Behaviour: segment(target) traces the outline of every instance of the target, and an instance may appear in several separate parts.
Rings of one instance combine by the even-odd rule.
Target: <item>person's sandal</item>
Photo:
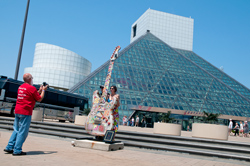
[[[13,150],[10,150],[4,149],[4,151],[11,154],[12,152],[13,154]]]
[[[26,155],[26,152],[22,152],[17,154],[14,153],[11,155],[15,156]]]

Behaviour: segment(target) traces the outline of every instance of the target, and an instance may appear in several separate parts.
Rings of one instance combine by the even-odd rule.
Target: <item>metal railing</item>
[[[42,116],[42,120],[43,122],[45,118],[54,119],[65,120],[74,121],[75,119],[75,115],[79,115],[80,108],[78,107],[66,107],[49,104],[44,103],[36,102],[34,109],[34,110],[38,110],[43,111]],[[14,103],[16,102],[16,99],[12,98],[6,97],[6,101],[8,101]]]

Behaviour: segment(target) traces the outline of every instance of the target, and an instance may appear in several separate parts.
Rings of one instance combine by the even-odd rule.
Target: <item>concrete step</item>
[[[186,153],[203,155],[244,160],[249,162],[250,156],[250,145],[249,143],[226,141],[214,140],[194,138],[178,136],[173,136],[157,134],[145,133],[136,132],[128,131],[119,131],[116,135],[116,141],[123,141],[125,146],[134,146],[134,147],[151,149],[171,151]],[[72,125],[55,123],[51,122],[38,122],[32,121],[30,129],[30,132],[35,133],[77,139],[82,139],[88,137],[93,137],[88,134],[84,129],[84,127]],[[13,126],[14,118],[5,118],[0,117],[0,128],[9,130],[13,130]]]
[[[137,137],[126,135],[128,136],[123,135],[121,136],[117,134],[116,137],[117,138],[129,141],[133,141],[147,143],[161,145],[167,145],[183,147],[187,147],[201,149],[207,149],[221,151],[226,151],[238,153],[246,153],[250,154],[250,149],[248,148],[236,147],[221,145],[207,144],[201,143],[188,142],[171,140],[157,139],[148,138],[142,137],[137,136]]]
[[[165,146],[159,145],[149,144],[138,142],[134,142],[130,141],[126,142],[124,140],[124,145],[127,146],[143,148],[148,149],[152,149],[168,151],[172,151],[176,152],[193,154],[200,155],[215,157],[225,158],[230,159],[228,158],[234,159],[248,161],[250,161],[250,159],[249,155],[245,155],[232,153],[228,152],[229,153],[222,152],[210,151],[206,150],[202,150],[192,149],[184,147],[183,148],[179,147],[171,146]]]
[[[178,140],[179,141],[194,142],[206,144],[212,145],[210,144],[219,145],[227,145],[231,147],[232,146],[239,147],[239,146],[243,147],[250,148],[250,143],[244,142],[236,142],[232,141],[216,140],[212,139],[196,138],[180,136],[175,136],[159,134],[143,133],[138,132],[124,131],[120,131],[119,129],[118,133],[121,134],[133,136],[139,136],[148,138],[149,137],[157,139],[162,139],[166,140],[166,139],[170,140],[174,140],[174,141]]]
[[[127,139],[140,139],[146,142],[146,141],[154,143],[155,141],[172,144],[177,144],[189,146],[204,146],[204,148],[211,148],[219,146],[224,148],[228,147],[228,150],[235,150],[250,147],[249,143],[238,142],[226,141],[214,140],[208,139],[192,138],[179,136],[175,136],[156,134],[143,133],[127,131],[118,131],[117,136],[122,137],[122,136],[127,137]],[[81,133],[87,134],[87,133],[82,126],[76,126],[72,125],[64,127],[66,125],[60,124],[48,123],[38,122],[40,123],[34,122],[31,123],[31,128],[39,128],[48,130],[66,132],[78,134],[83,134]],[[13,119],[10,120],[12,121],[2,121],[0,118],[0,124],[14,125],[13,124]],[[216,146],[211,146],[211,144],[215,145]],[[126,136],[131,136],[129,138]],[[151,139],[146,139],[149,138]]]
[[[194,142],[206,144],[206,143],[210,145],[211,144],[220,145],[225,144],[223,145],[233,146],[240,147],[238,146],[246,147],[250,148],[250,143],[242,142],[227,141],[210,139],[196,138],[180,136],[175,136],[159,134],[146,133],[130,131],[120,130],[117,133],[117,134],[122,135],[127,135],[145,137],[149,137],[153,138],[162,139],[166,140],[167,139],[176,141],[177,140],[181,141]],[[79,126],[71,124],[66,124],[50,122],[44,122],[32,121],[31,125],[32,124],[34,126],[33,124],[37,124],[40,128],[40,126],[54,126],[61,127],[63,131],[64,129],[66,132],[66,128],[70,129],[71,130],[77,132],[77,130],[72,130],[73,129],[78,129],[82,130],[79,132],[85,131],[85,129],[83,126]],[[0,123],[6,121],[14,121],[14,118],[4,117],[0,117]]]
[[[249,153],[250,155],[250,149],[246,148],[239,147],[235,147],[229,146],[231,145],[225,146],[225,144],[221,145],[217,145],[211,144],[213,145],[206,143],[206,144],[198,142],[192,142],[176,140],[172,140],[160,138],[156,139],[151,137],[135,136],[121,134],[117,133],[116,138],[121,139],[128,141],[135,141],[149,143],[153,144],[172,145],[184,147],[200,148],[218,150],[223,151],[227,151],[241,153]],[[80,129],[73,129],[65,128],[54,126],[39,125],[31,124],[30,129],[31,132],[33,132],[33,129],[41,131],[45,131],[49,133],[52,132],[54,136],[55,135],[61,136],[57,134],[59,133],[63,133],[67,134],[70,133],[74,136],[73,138],[77,137],[84,135],[88,135],[88,133],[84,130]],[[7,129],[12,129],[13,122],[0,122],[0,124],[6,124],[8,125]],[[3,126],[0,127],[4,128]]]

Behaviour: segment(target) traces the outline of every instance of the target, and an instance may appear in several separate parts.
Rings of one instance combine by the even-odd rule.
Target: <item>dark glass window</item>
[[[136,35],[137,28],[137,24],[133,26],[133,37],[137,36]]]

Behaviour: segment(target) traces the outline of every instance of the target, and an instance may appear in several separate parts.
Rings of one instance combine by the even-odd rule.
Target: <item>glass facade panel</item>
[[[229,86],[233,89],[240,93],[242,95],[250,99],[250,90],[243,85],[238,82],[223,72],[219,69],[212,65],[208,62],[193,52],[192,51],[188,51],[179,49],[175,49],[183,55],[185,56],[197,64],[201,67],[209,72]],[[222,86],[221,88],[223,88]]]
[[[176,50],[165,43],[150,33],[147,33],[121,51],[118,58],[115,62],[110,85],[117,85],[118,91],[122,103],[119,109],[120,119],[125,115],[130,115],[129,109],[131,105],[137,105],[167,108],[190,111],[206,111],[210,112],[236,116],[250,116],[250,90],[245,87],[202,59],[191,51]],[[93,91],[99,89],[99,85],[104,85],[105,80],[108,69],[109,61],[91,74],[84,80],[68,91],[83,95],[89,98],[89,104],[91,107]]]

